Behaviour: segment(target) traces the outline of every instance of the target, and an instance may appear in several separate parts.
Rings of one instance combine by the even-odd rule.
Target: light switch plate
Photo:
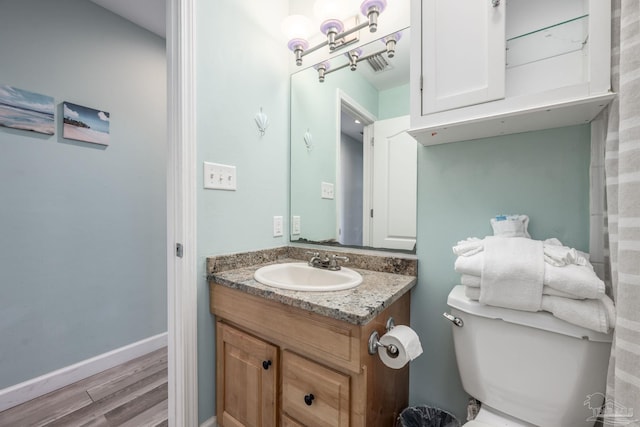
[[[204,162],[204,189],[215,189],[232,191],[236,191],[236,167],[234,166],[220,164],[207,162]]]
[[[321,182],[321,198],[326,199],[334,199],[334,185],[333,183]]]
[[[279,237],[283,236],[283,217],[281,216],[274,216],[273,219],[273,237]]]
[[[301,232],[301,217],[299,216],[293,216],[292,219],[292,235],[299,235]]]

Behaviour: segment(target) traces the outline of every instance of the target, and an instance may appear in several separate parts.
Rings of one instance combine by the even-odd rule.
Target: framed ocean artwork
[[[77,140],[102,145],[109,145],[109,137],[110,113],[64,101],[63,104],[63,137],[69,139]]]
[[[36,132],[48,135],[54,135],[55,131],[54,111],[55,109],[54,98],[49,96],[32,92],[7,85],[0,85],[0,126],[10,128]]]

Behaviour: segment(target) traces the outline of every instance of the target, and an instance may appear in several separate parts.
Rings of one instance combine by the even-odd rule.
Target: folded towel
[[[565,246],[556,238],[551,238],[543,241],[544,255],[544,259],[547,263],[557,267],[565,266],[570,264],[583,265],[589,265],[589,255],[570,247]],[[470,237],[462,241],[460,241],[452,248],[454,253],[459,256],[472,256],[484,250],[484,239]]]
[[[590,263],[585,266],[573,265],[569,265],[562,267],[557,267],[549,265],[545,265],[544,283],[555,289],[584,298],[593,299],[601,299],[605,294],[605,287],[604,283],[595,273]]]
[[[480,302],[484,304],[529,311],[539,311],[541,306],[544,269],[543,242],[523,237],[501,237],[489,236],[484,239],[484,262],[481,275]]]
[[[587,265],[583,266],[577,265],[569,265],[562,267],[556,267],[545,263],[544,270],[543,284],[559,291],[567,293],[579,298],[600,299],[605,293],[605,288],[604,283],[595,273],[591,265],[587,260]],[[455,271],[460,272],[458,273],[481,277],[484,263],[484,251],[471,256],[461,256],[456,259],[454,266]]]
[[[459,242],[453,247],[453,251],[455,255],[462,256],[470,256],[480,252],[484,250],[484,244],[483,240],[475,237],[471,237]]]
[[[557,290],[546,285],[543,285],[542,292],[543,296],[546,295],[556,296],[565,298],[576,299],[584,299],[584,298],[564,292]],[[481,284],[481,277],[464,274],[461,277],[461,284],[467,287],[476,288],[480,288]]]
[[[600,332],[606,333],[611,329],[615,327],[615,308],[610,298],[606,295],[599,299],[579,300],[569,299],[556,296],[542,295],[541,310],[552,313],[556,317],[569,323]],[[480,289],[467,286],[465,289],[465,295],[472,300],[478,301],[480,297]]]
[[[578,301],[559,297],[549,296],[542,297],[542,310],[552,313],[554,316],[567,322],[600,332],[605,333],[615,326],[615,310],[612,302],[609,297],[605,295],[602,299],[590,299]]]

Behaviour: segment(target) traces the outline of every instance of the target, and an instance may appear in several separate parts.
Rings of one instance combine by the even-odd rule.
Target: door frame
[[[363,141],[363,245],[367,246],[370,236],[368,214],[371,204],[371,186],[372,180],[371,145],[370,140],[373,135],[371,126],[378,118],[370,112],[341,89],[337,89],[336,104],[336,135],[335,139],[336,143],[336,197],[342,197],[341,174],[340,170],[341,160],[340,152],[341,138],[341,112],[343,109],[347,111],[362,122],[364,126]],[[342,212],[341,213],[340,204],[336,202],[336,236],[339,236],[340,220]]]
[[[168,384],[169,426],[190,427],[198,425],[197,327],[197,303],[196,188],[196,172],[197,150],[196,132],[195,59],[195,0],[167,0],[167,102],[168,148],[167,159],[167,295],[168,317]],[[178,243],[182,245],[182,257],[177,256],[176,247]]]

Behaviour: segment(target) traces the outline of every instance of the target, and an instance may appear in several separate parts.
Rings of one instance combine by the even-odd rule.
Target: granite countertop
[[[208,258],[208,280],[212,282],[271,300],[357,325],[364,325],[410,290],[417,282],[416,277],[405,271],[401,274],[357,268],[351,265],[346,266],[361,274],[364,280],[358,287],[348,290],[324,292],[312,292],[285,290],[261,284],[254,279],[254,272],[259,268],[265,265],[277,263],[298,262],[302,260],[288,257],[274,259],[276,260],[219,271],[215,269],[216,258]],[[264,257],[259,256],[257,260],[265,261]],[[415,271],[410,269],[409,273]]]

